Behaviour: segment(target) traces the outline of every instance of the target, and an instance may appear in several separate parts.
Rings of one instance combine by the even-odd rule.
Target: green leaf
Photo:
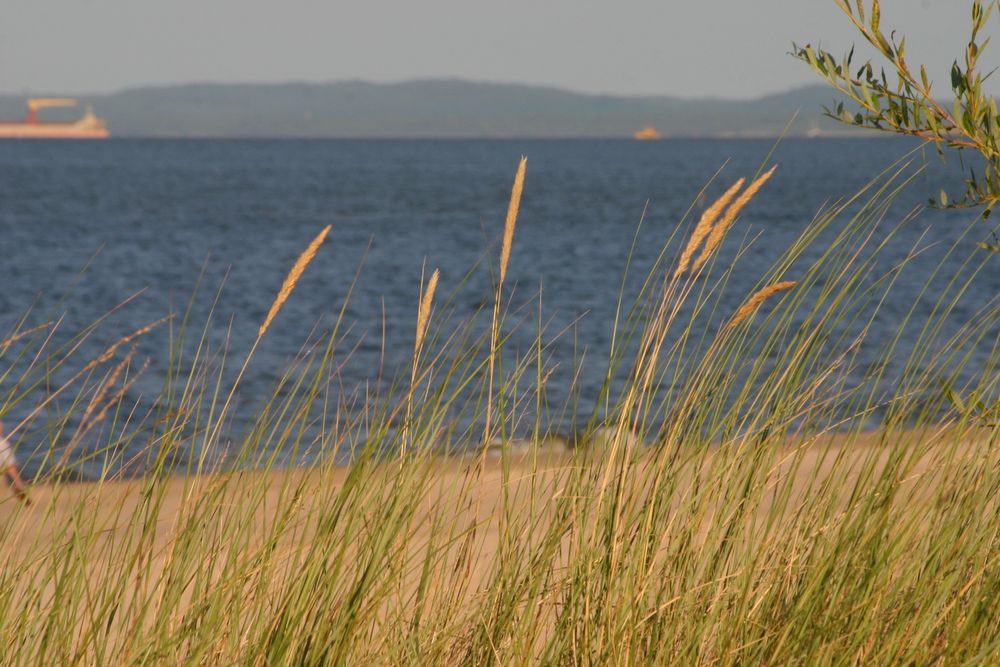
[[[940,136],[940,131],[936,115],[932,110],[928,110],[926,119],[928,127],[936,134],[934,135]]]
[[[951,69],[951,87],[959,96],[964,91],[965,85],[965,80],[956,60]]]
[[[890,44],[886,38],[881,33],[877,33],[876,36],[878,43],[879,47],[883,53],[887,58],[892,58],[892,48]]]
[[[818,70],[818,63],[817,58],[815,52],[811,46],[807,45],[802,51],[802,52],[810,65],[814,69]]]
[[[867,85],[862,81],[861,88],[862,94],[865,101],[869,108],[875,108],[875,105],[872,99],[871,94]]]
[[[947,207],[949,201],[947,193],[942,189],[939,195],[939,202],[942,207]]]

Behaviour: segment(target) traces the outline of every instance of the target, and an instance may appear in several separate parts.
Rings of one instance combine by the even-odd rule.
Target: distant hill
[[[801,113],[791,128],[791,134],[852,132],[850,128],[822,116],[822,107],[834,103],[834,91],[824,86],[811,86],[749,100],[689,99],[662,97],[591,95],[544,87],[447,80],[423,80],[389,84],[353,81],[319,84],[201,84],[127,89],[113,94],[84,96],[83,101],[93,105],[98,115],[106,119],[114,137],[229,137],[448,138],[467,137],[500,138],[628,137],[649,124],[667,136],[777,136],[798,109]],[[24,97],[0,96],[0,118],[23,117]],[[66,118],[66,112],[55,109],[47,118]]]

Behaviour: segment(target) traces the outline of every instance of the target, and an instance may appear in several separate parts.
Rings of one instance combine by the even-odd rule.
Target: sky
[[[111,92],[128,87],[198,82],[256,82],[365,80],[383,82],[439,77],[545,85],[592,93],[748,98],[818,81],[806,66],[787,55],[793,41],[823,46],[839,55],[859,39],[833,0],[2,0],[5,19],[0,25],[0,92],[16,94],[78,94]],[[926,62],[933,78],[946,88],[948,65],[964,52],[972,0],[882,0],[883,29],[894,27],[907,36],[909,62]],[[988,51],[983,64],[1000,63],[1000,44]],[[1000,18],[994,16],[991,28],[1000,27]]]

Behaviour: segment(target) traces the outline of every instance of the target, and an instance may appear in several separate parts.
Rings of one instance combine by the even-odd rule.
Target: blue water
[[[392,375],[409,360],[421,271],[441,268],[440,297],[455,289],[455,318],[470,316],[489,300],[496,253],[472,269],[500,235],[517,159],[529,156],[528,174],[509,272],[516,309],[544,287],[543,308],[551,336],[573,322],[576,326],[552,344],[550,401],[565,400],[579,353],[606,360],[617,295],[633,234],[644,215],[634,263],[640,269],[650,266],[705,183],[724,165],[723,177],[709,190],[709,199],[735,178],[755,173],[773,145],[767,140],[573,141],[240,141],[116,140],[104,142],[0,142],[0,339],[27,313],[27,326],[61,318],[50,348],[69,343],[93,321],[133,296],[80,344],[64,367],[54,371],[53,380],[69,377],[113,341],[168,313],[181,313],[201,280],[190,322],[197,334],[205,325],[217,291],[222,289],[207,331],[214,356],[226,349],[241,360],[291,264],[323,225],[332,224],[332,233],[265,338],[236,398],[242,414],[250,414],[315,328],[331,326],[360,266],[360,277],[346,311],[344,351],[354,350],[337,381],[342,392]],[[796,237],[824,203],[850,194],[914,147],[904,140],[788,140],[773,155],[779,171],[745,213],[722,258],[727,261],[741,242],[756,239],[741,259],[740,277],[719,310],[732,313],[776,255]],[[975,211],[926,210],[903,228],[882,255],[887,267],[917,246],[926,248],[900,279],[871,337],[888,336],[947,250],[975,217]],[[165,326],[141,340],[135,366],[150,365],[126,395],[128,407],[143,415],[165,381],[169,330]],[[60,416],[71,411],[72,391],[48,403],[23,429],[17,443],[30,473],[44,465],[45,444]],[[937,164],[931,154],[928,173],[918,175],[886,218],[894,223],[944,186],[960,191],[956,164]],[[55,387],[14,388],[12,372],[0,379],[0,400],[7,424],[20,423]],[[982,271],[951,319],[956,328],[1000,294],[1000,275],[995,262]],[[594,401],[605,368],[596,363],[584,367],[577,388],[581,402]],[[953,274],[991,228],[979,222],[943,269]],[[2,370],[25,366],[14,345],[0,360]],[[536,332],[531,323],[510,344],[525,352]],[[988,338],[972,363],[986,364],[992,341]],[[85,456],[86,441],[72,457]]]

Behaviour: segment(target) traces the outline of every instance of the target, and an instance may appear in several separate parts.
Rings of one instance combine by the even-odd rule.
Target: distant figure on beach
[[[5,436],[3,422],[0,420],[0,474],[6,479],[14,493],[20,501],[26,504],[31,504],[27,495],[25,485],[19,473],[15,456],[12,448]]]

